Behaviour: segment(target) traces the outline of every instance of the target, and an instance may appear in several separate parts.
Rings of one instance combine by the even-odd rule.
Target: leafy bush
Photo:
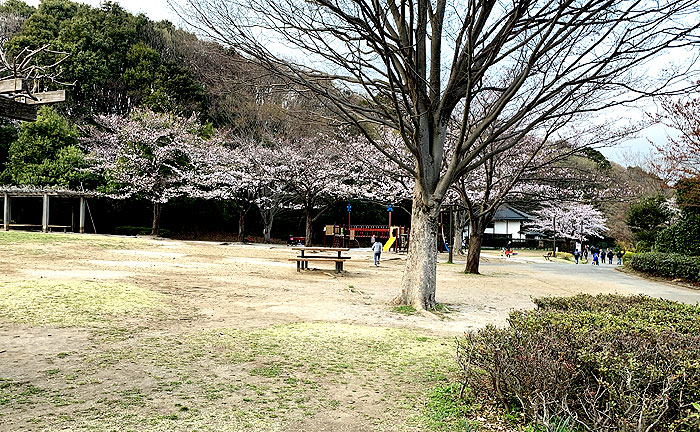
[[[571,430],[613,431],[652,431],[697,430],[700,424],[694,404],[700,402],[700,307],[645,297],[628,297],[613,295],[579,295],[569,298],[536,298],[537,310],[511,312],[508,328],[502,329],[491,326],[474,333],[467,334],[460,342],[458,360],[465,372],[465,384],[478,393],[486,393],[507,407],[520,410],[526,419],[536,426],[551,430],[564,421]]]
[[[639,252],[635,252],[625,251],[625,252],[622,259],[623,260],[623,264],[627,265],[628,263],[634,256],[639,255]]]
[[[152,230],[150,227],[126,226],[119,226],[115,228],[115,234],[120,235],[132,236],[143,235],[150,235]],[[171,235],[170,230],[159,228],[159,237],[170,237]]]
[[[700,215],[686,212],[680,220],[675,224],[661,231],[656,238],[656,251],[660,252],[679,253],[696,256],[700,255]]]
[[[642,253],[632,256],[627,262],[630,267],[635,270],[657,276],[672,278],[680,278],[696,282],[700,281],[700,257],[690,256],[674,253],[657,253]]]
[[[651,252],[652,248],[651,244],[647,242],[642,240],[643,241],[638,241],[635,246],[635,251],[639,253]]]

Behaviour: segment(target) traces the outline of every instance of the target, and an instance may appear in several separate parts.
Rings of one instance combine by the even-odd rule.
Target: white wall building
[[[526,234],[522,227],[527,221],[532,219],[531,216],[523,212],[508,205],[502,205],[497,210],[492,221],[485,230],[484,241],[496,238],[509,238],[513,240],[525,240]],[[465,229],[464,238],[468,238],[469,234],[469,224]]]

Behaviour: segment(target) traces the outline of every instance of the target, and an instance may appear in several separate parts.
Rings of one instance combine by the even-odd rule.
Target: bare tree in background
[[[64,86],[72,85],[59,80],[62,71],[61,64],[68,58],[69,53],[50,49],[48,44],[32,49],[26,47],[18,52],[12,52],[8,48],[8,40],[21,29],[24,18],[10,13],[0,13],[0,116],[18,120],[32,121],[36,119],[37,111],[37,105],[65,101],[65,91],[45,92],[47,85],[56,84]],[[54,61],[45,64],[39,60],[47,53]]]
[[[625,0],[515,0],[506,3],[493,0],[466,0],[458,3],[445,0],[227,0],[169,0],[184,20],[201,34],[259,62],[263,67],[311,93],[372,141],[374,128],[379,125],[397,130],[416,162],[410,166],[397,159],[395,163],[415,178],[409,252],[397,302],[428,310],[436,305],[437,222],[440,206],[453,181],[479,166],[486,157],[515,145],[527,134],[537,134],[566,118],[575,119],[577,114],[623,105],[657,93],[677,83],[686,70],[669,66],[662,79],[654,79],[644,67],[668,49],[687,47],[697,41],[700,23],[694,18],[700,6],[696,0],[662,0],[654,2]],[[447,124],[455,114],[461,117],[460,134],[453,152],[445,152]],[[491,102],[486,109],[472,110],[474,99],[486,95]],[[484,132],[495,124],[494,131],[484,140]],[[482,151],[494,143],[501,144],[489,152]],[[380,143],[375,143],[377,151],[385,153]]]

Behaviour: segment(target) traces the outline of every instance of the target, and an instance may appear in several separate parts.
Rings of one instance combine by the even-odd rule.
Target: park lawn
[[[426,335],[417,331],[323,322],[283,324],[256,329],[200,328],[180,324],[196,321],[197,315],[169,296],[132,285],[112,282],[82,283],[46,280],[1,283],[0,288],[0,326],[11,326],[18,335],[50,332],[52,337],[85,337],[74,345],[43,347],[28,361],[17,360],[0,378],[0,423],[13,430],[140,431],[240,431],[325,430],[342,427],[351,430],[464,430],[464,407],[454,406],[452,395],[459,390],[449,383],[455,373],[454,338]]]
[[[127,315],[132,318],[166,312],[168,306],[163,303],[164,295],[129,284],[112,282],[91,282],[32,280],[24,281],[0,282],[0,315],[4,320],[37,325],[52,325],[61,327],[80,326],[94,326],[114,324],[113,320]]]
[[[33,247],[40,245],[59,245],[69,243],[71,244],[80,243],[90,247],[107,248],[122,248],[132,245],[139,244],[140,240],[135,238],[85,234],[63,233],[49,233],[18,231],[7,231],[0,234],[0,246],[17,246],[26,245]]]

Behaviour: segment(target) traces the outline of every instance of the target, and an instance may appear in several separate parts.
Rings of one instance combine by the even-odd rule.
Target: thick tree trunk
[[[435,295],[436,283],[438,223],[439,203],[427,207],[420,198],[414,197],[412,213],[409,246],[408,254],[401,284],[401,293],[394,300],[394,304],[410,305],[419,310],[426,309],[434,309],[436,305]]]
[[[482,246],[483,240],[483,233],[474,232],[470,232],[467,256],[465,271],[464,273],[479,274],[479,264],[480,254]]]
[[[310,210],[306,210],[306,229],[305,242],[305,246],[309,247],[312,246],[312,233],[313,219]]]
[[[240,242],[244,242],[245,238],[245,217],[247,212],[243,211],[239,212],[238,233],[238,239]]]
[[[161,204],[157,202],[153,202],[153,211],[152,228],[151,235],[156,236],[159,234],[159,227],[161,212]]]
[[[487,219],[483,214],[479,216],[470,216],[469,219],[470,232],[465,270],[465,273],[479,274],[479,262],[484,233],[487,225]]]

